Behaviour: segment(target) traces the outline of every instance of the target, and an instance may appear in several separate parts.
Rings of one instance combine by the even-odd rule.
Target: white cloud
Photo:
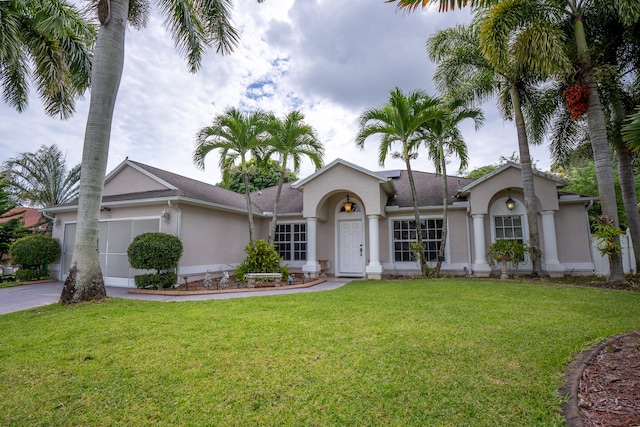
[[[382,0],[273,0],[262,3],[236,0],[233,23],[242,31],[241,43],[232,55],[222,57],[208,52],[198,74],[189,74],[185,60],[176,51],[158,13],[154,11],[148,27],[140,31],[132,29],[127,32],[125,66],[113,121],[108,170],[120,163],[125,157],[211,183],[221,180],[215,155],[206,161],[206,171],[198,171],[192,163],[193,140],[197,129],[209,125],[214,116],[233,105],[248,110],[259,108],[283,115],[294,109],[301,109],[326,146],[326,164],[339,157],[373,170],[379,169],[376,139],[367,141],[363,152],[354,145],[358,117],[364,109],[377,106],[385,102],[391,89],[398,86],[404,90],[421,88],[435,94],[431,77],[435,67],[427,58],[424,42],[435,31],[470,19],[467,11],[442,14],[433,9],[404,15]],[[0,103],[0,161],[55,143],[66,153],[69,164],[80,163],[89,97],[87,93],[86,99],[78,103],[75,116],[66,122],[46,117],[36,97],[31,98],[29,111],[20,114]],[[462,127],[469,147],[471,169],[494,162],[518,150],[513,123],[502,121],[492,104],[487,104],[487,125],[477,134],[470,123]],[[547,147],[533,149],[533,155],[542,169],[549,168]],[[423,154],[416,164],[416,169],[433,171]],[[404,168],[400,160],[389,160],[385,166],[389,169]],[[311,164],[304,164],[300,175],[305,176],[313,172]],[[457,168],[457,162],[453,161],[451,169]]]

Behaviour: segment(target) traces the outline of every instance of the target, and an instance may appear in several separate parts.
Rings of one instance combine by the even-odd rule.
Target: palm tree
[[[0,0],[0,84],[4,101],[21,113],[28,107],[29,81],[34,82],[47,114],[67,118],[74,112],[75,98],[81,95],[89,85],[91,65],[91,48],[95,39],[95,29],[90,23],[86,22],[77,10],[64,0]]]
[[[422,139],[428,151],[429,158],[434,162],[436,173],[442,175],[443,181],[443,219],[441,243],[439,254],[435,269],[436,275],[440,273],[442,263],[444,259],[448,222],[448,180],[446,168],[448,155],[456,155],[460,161],[459,170],[465,170],[468,164],[467,147],[457,126],[465,119],[472,119],[475,123],[476,131],[483,124],[484,116],[481,110],[474,108],[467,108],[462,100],[443,100],[439,107],[443,110],[444,120],[436,121],[422,129]]]
[[[196,146],[193,157],[195,165],[204,170],[204,161],[207,154],[214,150],[220,150],[219,166],[223,174],[223,181],[228,182],[230,174],[236,167],[242,172],[245,189],[245,196],[248,214],[249,234],[249,240],[252,245],[254,239],[254,226],[248,174],[248,166],[250,157],[258,157],[267,137],[267,131],[269,124],[269,115],[259,110],[246,114],[236,108],[228,108],[224,113],[215,117],[211,126],[200,129],[196,136]]]
[[[3,173],[9,190],[16,201],[20,201],[20,204],[42,208],[69,202],[76,198],[78,194],[78,186],[80,178],[80,163],[68,171],[64,155],[54,143],[51,147],[43,145],[34,153],[22,153],[17,157],[6,161],[3,165]]]
[[[531,86],[535,79],[527,78],[524,67],[514,52],[503,52],[507,47],[498,42],[493,44],[501,47],[492,49],[493,61],[482,50],[480,31],[486,32],[489,26],[495,25],[495,16],[486,18],[479,14],[469,26],[459,26],[439,31],[426,42],[431,59],[437,62],[438,66],[434,79],[440,90],[451,93],[453,97],[467,102],[484,101],[497,94],[499,106],[504,118],[514,120],[516,125],[527,220],[529,231],[529,246],[539,250],[531,250],[532,274],[536,275],[540,272],[539,252],[540,248],[537,215],[537,200],[535,194],[532,164],[529,147],[529,139],[537,143],[543,139],[540,129],[528,125],[539,121],[524,118],[543,113],[535,107],[535,92]],[[503,31],[502,35],[511,36],[511,32]],[[522,39],[512,38],[522,44]]]
[[[523,0],[509,0],[500,2],[489,9],[481,24],[480,35],[480,48],[492,67],[508,80],[512,109],[512,116],[516,124],[525,204],[529,229],[529,245],[532,264],[532,274],[537,275],[540,271],[540,247],[537,217],[537,201],[535,192],[528,134],[535,133],[534,141],[539,143],[541,139],[541,131],[530,126],[528,132],[522,105],[529,97],[531,103],[535,103],[532,96],[527,97],[527,93],[534,95],[530,88],[538,82],[543,81],[558,71],[569,71],[570,65],[564,51],[564,36],[560,28],[543,19],[550,13],[549,8],[535,1]],[[533,108],[531,113],[541,113],[537,108]],[[532,120],[532,125],[539,122]]]
[[[436,108],[438,101],[421,90],[414,90],[405,95],[398,87],[391,91],[389,101],[380,107],[369,109],[362,113],[359,119],[360,128],[356,138],[356,144],[363,150],[366,138],[375,135],[381,135],[378,153],[379,164],[383,166],[393,143],[397,142],[401,144],[401,152],[391,153],[395,157],[399,157],[405,161],[413,200],[416,229],[417,246],[422,251],[419,255],[421,273],[426,274],[426,265],[418,200],[410,161],[418,156],[415,150],[420,144],[422,140],[421,129],[443,119],[443,113]]]
[[[293,110],[283,120],[270,116],[269,135],[266,144],[264,158],[268,159],[273,155],[278,155],[280,159],[280,169],[278,185],[271,224],[269,229],[268,242],[273,242],[277,221],[278,210],[282,188],[287,170],[287,162],[292,162],[294,172],[298,174],[303,156],[308,158],[318,170],[323,164],[324,146],[319,140],[315,131],[312,127],[304,122],[304,114],[297,110]]]
[[[104,298],[106,293],[98,256],[98,221],[108,155],[113,112],[121,78],[124,60],[124,41],[128,21],[138,28],[144,27],[151,0],[92,0],[97,10],[100,23],[93,60],[91,81],[92,87],[90,103],[84,139],[82,161],[83,170],[80,182],[78,209],[78,219],[74,249],[69,272],[60,299],[63,304]],[[229,0],[155,0],[159,10],[165,15],[166,26],[170,31],[178,51],[185,54],[191,73],[199,69],[203,55],[207,47],[212,46],[221,54],[230,53],[238,41],[238,34],[231,24],[229,11],[231,4]]]
[[[630,114],[627,118],[622,130],[623,132],[624,141],[628,144],[629,148],[635,152],[640,151],[640,106],[638,106],[633,114]]]
[[[586,36],[583,18],[590,8],[597,7],[597,2],[578,0],[522,0],[520,3],[543,4],[550,7],[550,13],[546,15],[546,20],[557,20],[559,16],[564,16],[572,29],[572,38],[575,45],[577,71],[581,78],[582,83],[588,87],[589,91],[586,113],[595,166],[603,214],[611,218],[614,226],[618,227],[618,218],[612,165],[609,150],[604,110],[599,93],[588,42]],[[637,22],[640,17],[640,10],[637,6],[637,0],[619,0],[608,6],[614,8],[620,16],[623,23],[628,24]],[[514,3],[514,0],[438,0],[441,10],[447,10],[468,5],[482,7],[503,3]],[[610,260],[610,273],[609,280],[614,281],[623,280],[624,276],[621,259],[616,253]],[[410,10],[436,3],[436,0],[398,0],[398,7]],[[547,53],[546,49],[536,52],[531,48],[530,52],[540,54],[536,57],[541,61]],[[396,0],[387,0],[392,3]]]

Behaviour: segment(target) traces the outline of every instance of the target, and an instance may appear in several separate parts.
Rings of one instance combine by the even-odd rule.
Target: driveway
[[[274,290],[198,295],[172,296],[145,294],[133,294],[128,292],[129,288],[107,286],[106,290],[109,297],[166,302],[193,301],[197,300],[224,299],[274,295],[313,292],[336,289],[351,281],[351,279],[331,278],[325,282],[307,288],[295,289]],[[0,289],[0,314],[4,314],[17,311],[25,310],[45,305],[53,304],[58,302],[63,286],[62,281],[27,285]]]

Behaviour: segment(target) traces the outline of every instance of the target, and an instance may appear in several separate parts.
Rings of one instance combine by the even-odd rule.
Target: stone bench
[[[254,288],[256,283],[256,279],[273,279],[276,287],[280,286],[282,277],[282,273],[246,273],[245,277],[247,281],[247,288]]]

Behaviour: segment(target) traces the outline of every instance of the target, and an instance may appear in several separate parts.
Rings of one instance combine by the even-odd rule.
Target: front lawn
[[[38,425],[47,426],[253,426],[262,425],[325,426],[329,425],[378,426],[560,426],[558,387],[572,355],[603,338],[640,327],[640,293],[566,286],[471,280],[432,280],[428,281],[357,281],[335,291],[197,302],[161,303],[111,299],[103,303],[64,307],[56,305],[0,316],[0,424],[10,426]]]

